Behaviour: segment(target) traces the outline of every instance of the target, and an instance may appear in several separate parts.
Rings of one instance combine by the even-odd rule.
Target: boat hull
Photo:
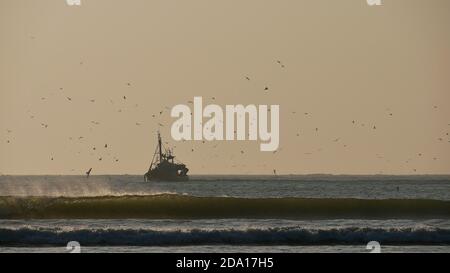
[[[144,178],[146,182],[182,182],[189,181],[189,176],[186,175],[184,176],[163,175],[153,175],[148,173],[144,175]]]

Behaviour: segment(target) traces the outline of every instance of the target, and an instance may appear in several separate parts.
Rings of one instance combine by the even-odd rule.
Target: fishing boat
[[[161,136],[158,131],[158,143],[151,162],[148,172],[144,176],[145,182],[154,181],[172,181],[176,182],[181,181],[188,181],[189,179],[188,173],[189,171],[185,164],[175,162],[175,157],[172,150],[163,148]]]

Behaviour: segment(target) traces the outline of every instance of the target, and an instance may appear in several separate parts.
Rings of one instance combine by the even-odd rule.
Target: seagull
[[[283,69],[285,67],[283,63],[282,65],[282,62],[279,60],[277,60],[277,62]]]

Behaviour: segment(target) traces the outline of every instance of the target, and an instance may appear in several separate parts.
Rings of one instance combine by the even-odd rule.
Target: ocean
[[[143,176],[121,175],[106,175],[87,178],[82,176],[0,176],[0,252],[70,252],[66,247],[68,243],[74,241],[80,244],[81,252],[224,252],[228,253],[287,252],[303,253],[315,252],[368,253],[367,244],[372,241],[379,242],[382,252],[450,252],[450,176],[352,176],[314,175],[292,176],[192,176],[189,182],[144,182]]]

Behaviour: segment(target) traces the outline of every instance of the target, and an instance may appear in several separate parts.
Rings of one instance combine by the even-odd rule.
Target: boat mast
[[[161,164],[162,158],[162,142],[159,130],[158,132],[158,140],[159,154],[159,158]]]

